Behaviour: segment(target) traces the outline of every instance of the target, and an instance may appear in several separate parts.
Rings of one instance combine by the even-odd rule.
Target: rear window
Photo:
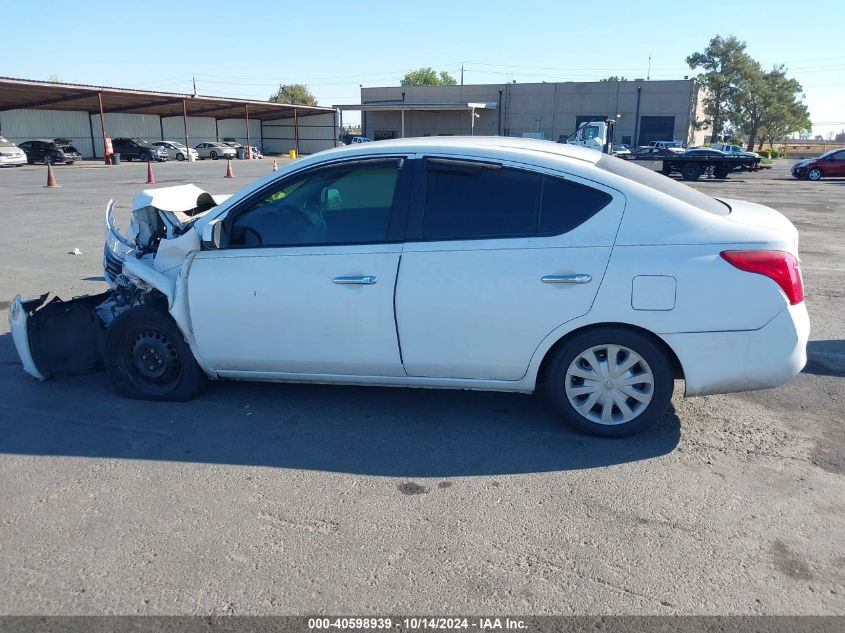
[[[725,203],[648,168],[630,163],[612,156],[604,155],[597,161],[596,166],[605,171],[636,182],[707,212],[722,216],[728,215],[731,211],[730,206]]]

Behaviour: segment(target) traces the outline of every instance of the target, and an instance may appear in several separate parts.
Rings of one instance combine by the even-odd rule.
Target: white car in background
[[[196,150],[200,159],[210,158],[216,160],[220,158],[227,159],[233,159],[237,157],[237,151],[231,147],[219,142],[205,142],[197,145]]]
[[[168,159],[174,159],[178,161],[189,160],[197,160],[199,156],[197,150],[188,147],[181,143],[172,141],[157,141],[152,143],[152,145],[164,148],[168,155]]]
[[[0,166],[18,166],[27,164],[27,157],[25,152],[3,136],[0,136]]]
[[[144,191],[136,197],[130,229],[125,235],[116,228],[108,206],[104,274],[114,289],[99,296],[49,302],[16,298],[10,310],[13,337],[26,370],[39,379],[103,364],[117,389],[127,397],[184,401],[197,395],[207,378],[534,392],[540,384],[561,416],[580,431],[606,436],[629,435],[651,425],[667,411],[675,379],[683,379],[687,396],[773,387],[791,380],[805,365],[809,326],[799,266],[797,229],[779,212],[753,202],[715,199],[643,167],[581,147],[505,137],[439,137],[383,141],[331,149],[284,166],[231,197],[215,198],[191,185]],[[77,331],[75,354],[66,349],[67,330]]]

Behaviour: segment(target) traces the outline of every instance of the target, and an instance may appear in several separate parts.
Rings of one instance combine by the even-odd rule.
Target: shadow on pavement
[[[832,340],[823,340],[809,341],[807,347],[808,360],[803,372],[809,374],[840,377],[845,377],[845,340],[836,339]]]
[[[39,383],[24,373],[11,343],[10,334],[0,336],[0,452],[9,454],[73,456],[249,465],[385,476],[436,477],[515,474],[593,468],[652,458],[672,452],[680,438],[680,422],[672,407],[660,421],[640,435],[619,440],[598,439],[573,432],[556,417],[542,396],[483,392],[280,384],[212,382],[201,396],[190,403],[156,403],[123,399],[114,393],[103,373]]]

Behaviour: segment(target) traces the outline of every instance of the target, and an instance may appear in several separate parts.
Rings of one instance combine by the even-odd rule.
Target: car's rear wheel
[[[216,160],[218,159],[218,155],[215,151],[211,151],[210,153],[210,157],[214,160]]]
[[[106,332],[104,363],[106,371],[113,383],[121,394],[130,398],[164,401],[187,401],[194,397],[205,383],[205,375],[197,364],[180,330],[168,315],[150,306],[138,306],[128,310],[115,319]]]
[[[585,331],[566,342],[554,353],[546,372],[546,391],[556,410],[571,426],[585,433],[607,437],[622,437],[637,433],[650,425],[664,414],[671,399],[674,378],[671,364],[664,350],[646,335],[620,328],[607,327]]]
[[[823,175],[821,170],[816,167],[811,169],[807,173],[807,179],[813,181],[817,181],[821,179]]]
[[[700,165],[696,163],[689,163],[684,165],[681,169],[681,173],[684,180],[692,181],[696,180],[700,177],[702,173],[702,169]]]
[[[725,167],[721,167],[714,170],[714,177],[718,179],[726,179],[731,171]]]
[[[43,160],[44,165],[50,165],[55,164],[55,161],[51,155],[47,154],[45,154]]]

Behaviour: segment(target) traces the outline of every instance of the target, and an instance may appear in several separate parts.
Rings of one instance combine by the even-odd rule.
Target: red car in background
[[[797,178],[815,181],[819,180],[823,177],[845,177],[845,148],[842,148],[829,151],[816,158],[803,160],[795,164],[792,169],[792,175]]]

